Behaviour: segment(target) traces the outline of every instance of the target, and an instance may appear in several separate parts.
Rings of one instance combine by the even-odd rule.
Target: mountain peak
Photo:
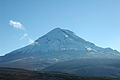
[[[54,33],[52,34],[56,33],[61,34],[59,33],[63,32],[63,29],[59,28],[54,28],[54,29],[47,33],[47,34]]]
[[[52,51],[56,50],[54,51],[65,50],[79,50],[77,51],[81,50],[85,50],[86,48],[85,47],[95,46],[95,45],[89,42],[88,42],[81,38],[77,36],[71,31],[66,29],[56,28],[52,30],[43,36],[39,38],[39,39],[34,42],[36,42],[40,45],[38,45],[40,49],[40,46],[42,51],[43,51],[45,50],[41,48],[46,48],[45,52],[46,51],[49,51],[47,50]]]
[[[55,28],[49,32],[47,33],[53,32],[57,32],[68,33],[72,33],[73,35],[73,32],[67,29]]]
[[[72,36],[73,36],[73,32],[68,30],[59,28],[56,28],[52,30],[43,36],[38,39],[37,42],[41,41],[43,38],[45,42],[45,39],[50,40],[64,40],[64,39],[69,37]]]
[[[62,29],[58,27],[59,28],[54,28],[53,31],[58,31],[62,30]]]
[[[73,32],[69,30],[65,29],[58,28],[54,28],[54,29],[47,33],[51,34],[49,33],[54,33],[58,32],[58,34],[62,33],[66,34],[69,33],[73,34]]]

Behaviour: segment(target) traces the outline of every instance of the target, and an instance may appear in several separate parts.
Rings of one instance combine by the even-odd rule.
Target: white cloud
[[[27,33],[23,33],[25,34],[19,39],[21,40],[25,39],[29,41],[27,42],[30,44],[38,44],[33,40],[31,39]]]
[[[9,21],[9,25],[15,28],[23,31],[23,36],[19,39],[21,40],[25,39],[29,42],[28,43],[33,45],[38,44],[38,43],[33,40],[29,37],[28,32],[27,34],[25,28],[22,23],[17,21],[11,20]]]
[[[25,34],[19,39],[22,40],[23,40],[23,39],[28,37],[28,34],[27,33],[23,33]]]
[[[27,37],[28,35],[26,32],[23,36],[23,37]]]
[[[25,30],[25,29],[21,22],[10,20],[9,23],[9,25],[13,27],[21,30]]]

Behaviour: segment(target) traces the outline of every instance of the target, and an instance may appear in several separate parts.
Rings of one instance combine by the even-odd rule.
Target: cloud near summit
[[[17,21],[11,20],[9,21],[9,25],[13,27],[21,30],[25,30],[25,29],[22,23]]]
[[[25,28],[21,22],[13,20],[10,20],[9,23],[10,27],[11,25],[12,27],[23,31],[23,36],[18,40],[23,40],[24,39],[28,40],[28,42],[29,44],[34,43],[34,40],[33,40],[29,37],[28,32],[27,34]]]

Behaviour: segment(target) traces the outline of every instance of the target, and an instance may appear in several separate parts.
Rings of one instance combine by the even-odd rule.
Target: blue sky
[[[3,55],[14,50],[22,47],[29,44],[31,40],[35,40],[49,31],[57,27],[58,27],[71,30],[77,34],[79,36],[84,39],[94,43],[99,46],[104,47],[110,47],[119,51],[120,51],[120,0],[0,0],[0,55]],[[14,25],[16,24],[17,26]]]

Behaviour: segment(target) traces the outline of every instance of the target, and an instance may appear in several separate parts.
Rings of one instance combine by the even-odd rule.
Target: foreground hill
[[[120,80],[120,79],[111,78],[107,78],[93,77],[85,77],[77,76],[69,74],[63,73],[48,72],[39,72],[26,70],[22,69],[10,68],[0,68],[0,80]]]

